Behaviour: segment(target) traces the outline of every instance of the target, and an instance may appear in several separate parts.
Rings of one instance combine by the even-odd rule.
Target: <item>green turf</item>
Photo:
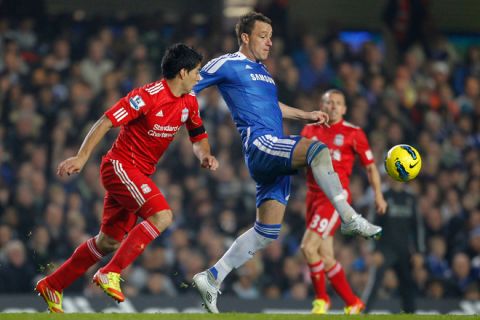
[[[268,314],[224,313],[216,315],[208,314],[186,314],[182,313],[174,314],[81,314],[58,314],[36,313],[19,313],[17,314],[0,314],[0,320],[40,320],[61,319],[84,320],[179,320],[211,320],[269,320],[325,320],[329,319],[340,320],[352,320],[352,316],[340,315],[327,315],[323,316],[313,315],[285,314]],[[462,320],[478,319],[478,316],[444,315],[422,315],[402,314],[400,315],[364,315],[354,316],[353,319],[364,320],[387,320],[391,319],[396,320],[445,320],[449,319]]]

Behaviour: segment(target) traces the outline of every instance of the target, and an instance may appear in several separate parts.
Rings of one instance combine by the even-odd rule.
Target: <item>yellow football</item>
[[[387,154],[384,162],[386,171],[390,177],[398,181],[404,182],[409,181],[415,178],[419,173],[421,169],[422,164],[422,160],[420,155],[416,149],[409,145],[404,144],[400,144],[393,147],[389,150]]]

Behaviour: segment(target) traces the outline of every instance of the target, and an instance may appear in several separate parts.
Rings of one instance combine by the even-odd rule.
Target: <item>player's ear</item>
[[[247,33],[243,33],[242,32],[241,37],[242,42],[248,44],[249,40],[249,35]]]
[[[182,80],[186,77],[187,73],[187,70],[184,68],[182,68],[179,72],[180,79],[182,79]]]

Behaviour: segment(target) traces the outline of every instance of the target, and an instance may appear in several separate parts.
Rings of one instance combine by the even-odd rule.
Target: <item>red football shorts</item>
[[[145,219],[158,212],[164,210],[171,210],[164,196],[150,178],[133,166],[125,165],[119,160],[109,159],[104,158],[101,165],[100,172],[102,182],[106,192],[101,227],[102,232],[120,242],[124,237],[135,225],[138,217]]]
[[[306,216],[306,224],[307,228],[317,233],[323,238],[334,235],[336,231],[341,225],[341,221],[340,216],[324,193],[307,191],[306,200],[306,205],[307,209]],[[351,196],[349,190],[344,189],[344,191],[348,196],[348,202],[351,203]]]

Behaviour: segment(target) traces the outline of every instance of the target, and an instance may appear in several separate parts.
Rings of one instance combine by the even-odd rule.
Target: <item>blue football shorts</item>
[[[294,150],[297,144],[302,138],[301,136],[291,136],[277,137],[268,134],[256,137],[248,147],[244,157],[251,176],[256,183],[256,203],[257,209],[265,200],[276,200],[285,205],[287,204],[290,194],[290,175],[297,173],[297,170],[292,169],[292,159]]]

